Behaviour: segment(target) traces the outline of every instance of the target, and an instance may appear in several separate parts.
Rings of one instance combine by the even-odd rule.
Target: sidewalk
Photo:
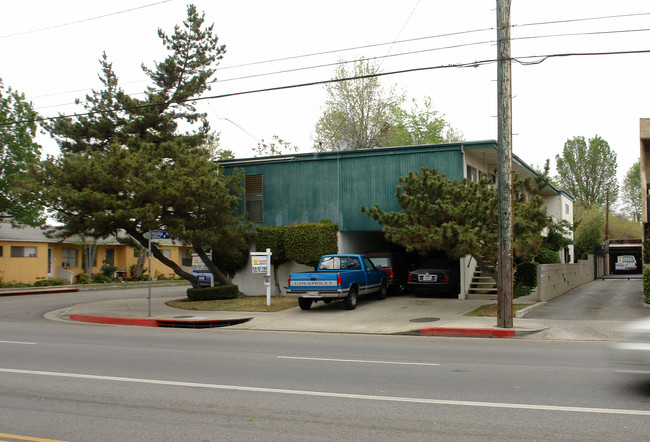
[[[615,339],[616,331],[620,324],[613,321],[563,321],[530,319],[514,317],[514,328],[497,328],[495,317],[472,317],[463,315],[481,306],[495,301],[407,297],[392,297],[379,301],[371,297],[361,298],[356,310],[345,310],[338,301],[327,305],[318,302],[309,311],[302,311],[298,307],[274,313],[260,312],[194,311],[177,309],[165,305],[166,298],[153,298],[151,302],[151,316],[147,299],[97,301],[78,305],[46,314],[49,319],[68,320],[92,323],[158,327],[205,328],[226,326],[230,329],[244,330],[336,333],[377,334],[401,334],[431,336],[496,337],[523,338],[557,340],[607,341]],[[519,298],[516,303],[525,303],[525,299]]]

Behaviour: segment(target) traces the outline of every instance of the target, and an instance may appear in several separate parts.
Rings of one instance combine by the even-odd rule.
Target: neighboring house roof
[[[121,242],[114,236],[103,238],[94,239],[89,237],[84,240],[78,235],[64,239],[53,237],[48,237],[46,232],[56,226],[49,226],[37,227],[27,226],[13,227],[9,221],[0,222],[0,241],[17,242],[47,243],[50,244],[66,244],[81,245],[81,243],[99,245],[123,245],[127,235],[120,235]],[[154,241],[164,247],[182,246],[182,244],[170,239],[161,239]]]
[[[79,236],[64,239],[58,238],[51,238],[47,236],[46,232],[55,226],[49,226],[37,227],[27,226],[13,227],[10,222],[2,222],[0,225],[0,241],[23,242],[32,242],[57,244],[61,243],[70,244],[79,244],[83,242]],[[110,237],[103,239],[98,239],[95,241],[92,239],[87,239],[87,241],[95,244],[108,245],[112,244],[117,245],[121,243],[114,237]]]

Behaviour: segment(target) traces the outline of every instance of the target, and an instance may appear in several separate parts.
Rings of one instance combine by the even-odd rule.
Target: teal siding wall
[[[400,176],[405,176],[410,170],[419,170],[422,165],[433,167],[450,178],[459,180],[463,178],[463,144],[421,146],[307,154],[246,160],[231,160],[222,163],[227,174],[235,168],[246,170],[244,175],[263,174],[264,225],[286,225],[303,222],[315,222],[325,218],[337,223],[341,231],[357,231],[380,230],[380,226],[361,212],[360,208],[363,204],[370,206],[377,204],[386,210],[399,210],[395,195]]]

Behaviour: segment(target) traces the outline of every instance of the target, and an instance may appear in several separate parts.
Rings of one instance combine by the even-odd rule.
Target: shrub
[[[219,300],[222,299],[233,299],[237,297],[239,293],[238,286],[236,285],[223,285],[219,286],[202,288],[189,288],[187,291],[187,296],[190,301]]]
[[[536,287],[537,283],[537,275],[538,263],[534,262],[526,262],[518,265],[515,271],[514,277],[515,287]]]
[[[111,282],[112,278],[105,275],[101,273],[94,273],[96,274],[92,274],[92,282],[95,283],[104,283]]]
[[[528,286],[516,286],[515,288],[514,286],[513,297],[515,299],[519,297],[528,295],[532,292],[532,288]]]
[[[100,273],[92,274],[92,283],[103,283],[110,282],[112,279]],[[89,284],[89,277],[87,273],[80,273],[75,276],[75,284]]]
[[[59,279],[53,279],[49,280],[45,279],[44,280],[40,280],[36,281],[33,285],[36,287],[42,287],[51,286],[64,285],[66,281]]]
[[[114,274],[117,269],[118,268],[112,265],[103,265],[101,268],[101,274],[107,277],[112,278],[113,278]]]
[[[75,275],[75,283],[78,284],[88,284],[89,280],[89,277],[87,273],[82,273]]]
[[[338,225],[326,220],[316,223],[304,223],[288,226],[285,236],[285,247],[287,259],[306,265],[315,266],[319,261],[322,255],[338,253],[338,243],[337,239]]]
[[[540,264],[550,264],[561,263],[561,261],[558,252],[548,249],[542,248],[534,259]]]
[[[643,300],[646,304],[650,304],[650,266],[643,268]]]

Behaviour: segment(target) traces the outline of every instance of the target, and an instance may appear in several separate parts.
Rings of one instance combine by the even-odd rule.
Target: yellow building
[[[61,279],[69,283],[75,283],[75,276],[85,272],[84,263],[87,259],[89,249],[92,249],[92,273],[100,273],[103,265],[110,265],[116,267],[118,276],[128,279],[138,260],[139,248],[119,242],[116,238],[98,239],[68,238],[64,240],[49,238],[43,228],[25,227],[15,228],[8,222],[0,222],[0,282],[32,284],[37,281],[47,279]],[[179,245],[170,240],[157,240],[159,248],[166,257],[178,264],[186,271],[191,272],[192,248]],[[153,256],[151,260],[152,277],[171,277],[175,273]],[[143,269],[148,269],[148,258],[144,263]]]

